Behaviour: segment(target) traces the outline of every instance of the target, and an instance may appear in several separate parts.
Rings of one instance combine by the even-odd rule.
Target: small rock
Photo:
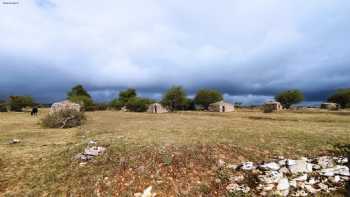
[[[307,174],[305,174],[303,175],[295,178],[292,180],[299,181],[306,181],[308,177]]]
[[[320,170],[321,168],[322,167],[316,164],[313,164],[313,170]]]
[[[339,178],[341,177],[337,175],[333,177],[330,177],[329,180],[333,183],[338,183],[341,179]]]
[[[334,162],[332,158],[328,156],[322,156],[324,157],[320,157],[317,159],[317,163],[320,167],[321,165],[321,168],[325,169],[326,168],[331,168],[335,166]]]
[[[86,162],[82,162],[78,164],[80,165],[78,166],[82,167],[86,165],[88,163]]]
[[[303,197],[308,196],[308,193],[303,190],[297,190],[293,196],[299,197]]]
[[[22,142],[18,139],[13,139],[8,143],[11,144],[16,144]]]
[[[319,183],[318,186],[322,191],[328,191],[328,186],[327,185],[323,183]]]
[[[286,174],[290,173],[289,169],[287,167],[283,167],[278,171],[284,174]]]
[[[231,164],[227,165],[227,168],[234,170],[236,170],[238,167],[239,166],[234,164]]]
[[[263,189],[265,191],[272,191],[274,189],[275,185],[276,184],[268,184],[264,186]]]
[[[335,160],[337,164],[344,164],[348,163],[348,158],[346,157],[335,157],[334,160]]]
[[[278,183],[280,179],[284,178],[283,177],[283,174],[277,171],[267,171],[265,175],[260,175],[258,176],[259,180],[265,184]]]
[[[277,190],[281,191],[284,190],[289,190],[290,184],[289,186],[289,182],[287,178],[283,178],[278,181]]]
[[[88,145],[96,145],[98,143],[96,141],[90,140],[88,143]]]
[[[230,192],[230,193],[239,192],[247,193],[251,190],[250,189],[248,186],[240,185],[239,185],[235,183],[233,183],[229,184],[226,188],[226,190]]]
[[[296,180],[291,180],[289,183],[290,186],[296,188],[297,188],[297,184]]]
[[[154,193],[152,193],[152,186],[150,186],[146,188],[143,192],[144,193],[135,193],[134,196],[137,197],[153,197],[157,195]]]
[[[253,163],[254,162],[246,162],[242,164],[241,169],[246,170],[251,170],[255,169],[255,167]]]
[[[103,154],[103,152],[107,149],[103,147],[99,147],[93,146],[94,147],[86,148],[84,151],[84,155],[97,156]]]
[[[218,165],[217,163],[218,167],[222,168],[225,167],[225,162],[223,160],[219,159],[218,161]]]
[[[288,166],[296,165],[296,160],[290,160],[288,159],[286,163],[287,163]]]
[[[303,173],[309,173],[313,171],[312,168],[313,165],[310,163],[305,162],[307,161],[301,160],[295,160],[295,164],[293,165],[289,165],[289,170],[290,170],[292,174]]]
[[[240,176],[235,176],[230,178],[230,181],[233,182],[242,182],[244,180],[244,176],[242,175],[238,175]]]
[[[321,190],[316,189],[310,185],[305,185],[306,190],[310,193],[315,194]]]
[[[285,166],[287,164],[287,160],[285,159],[281,159],[283,160],[278,161],[278,164],[281,166]]]
[[[260,166],[262,169],[267,170],[271,170],[276,171],[280,169],[280,165],[274,162],[269,162],[271,163],[267,163]]]

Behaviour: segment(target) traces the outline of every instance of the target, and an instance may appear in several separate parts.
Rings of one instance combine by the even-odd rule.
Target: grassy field
[[[41,111],[38,117],[32,117],[27,113],[0,113],[0,196],[132,196],[151,184],[158,196],[225,196],[225,182],[217,183],[215,179],[224,175],[220,174],[215,167],[219,159],[232,163],[236,163],[249,160],[254,161],[267,160],[280,155],[293,158],[304,156],[315,156],[327,154],[336,154],[336,146],[350,144],[350,112],[323,112],[319,111],[309,112],[286,112],[266,114],[259,111],[240,110],[232,113],[185,112],[161,114],[134,113],[110,111],[87,112],[87,122],[79,128],[67,129],[43,129],[40,125],[40,120],[47,112]],[[107,147],[107,152],[82,167],[73,157],[84,149],[90,140],[96,140],[98,144]],[[11,145],[7,142],[14,138],[20,139],[21,143]]]

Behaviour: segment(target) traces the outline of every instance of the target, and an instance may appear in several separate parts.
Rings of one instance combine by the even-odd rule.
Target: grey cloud
[[[350,33],[349,17],[350,3],[342,0],[280,1],[275,0],[259,1],[228,0],[214,1],[158,1],[154,0],[142,1],[111,1],[107,0],[96,2],[59,0],[61,1],[38,0],[36,1],[21,1],[20,5],[12,8],[0,5],[0,17],[7,20],[0,20],[0,68],[4,74],[0,79],[0,96],[7,96],[11,94],[31,94],[40,100],[50,101],[64,98],[66,90],[76,83],[82,83],[97,99],[108,100],[123,88],[132,87],[136,88],[144,95],[159,98],[161,93],[172,85],[183,85],[192,96],[198,88],[216,88],[227,94],[230,99],[244,100],[248,103],[262,102],[283,89],[297,88],[303,90],[308,101],[319,101],[325,99],[334,89],[347,87],[350,83],[350,45],[348,37]]]

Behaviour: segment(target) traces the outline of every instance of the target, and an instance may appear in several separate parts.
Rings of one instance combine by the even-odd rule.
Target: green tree
[[[134,112],[143,112],[147,111],[148,107],[149,104],[153,103],[153,101],[149,99],[145,98],[135,97],[131,98],[130,98],[126,104],[127,105],[125,105],[128,110]]]
[[[343,108],[345,108],[350,107],[350,88],[346,89],[340,89],[338,90],[332,95],[328,98],[328,102],[333,102],[338,104]]]
[[[197,92],[195,97],[194,100],[195,104],[204,107],[204,109],[208,109],[209,105],[216,102],[223,100],[223,96],[222,95],[219,91],[215,90],[206,89],[202,89]]]
[[[296,104],[304,100],[304,96],[302,92],[298,90],[286,90],[288,91],[284,91],[275,96],[275,100],[281,103],[283,107],[289,109],[291,105]]]
[[[183,110],[186,104],[187,99],[185,90],[180,86],[174,86],[167,90],[166,92],[163,96],[161,103],[165,106],[170,110],[172,111],[179,110]]]
[[[91,107],[95,104],[94,103],[90,95],[84,88],[82,85],[78,85],[76,86],[75,86],[67,93],[68,99],[69,100],[76,103],[80,104],[85,110],[90,111],[88,110],[93,108]]]
[[[137,97],[137,94],[135,89],[130,88],[124,91],[121,91],[119,94],[119,101],[124,105],[131,99]]]
[[[68,95],[68,99],[75,96],[84,96],[90,98],[91,98],[90,94],[85,90],[83,86],[79,84],[79,85],[74,86],[67,94]]]
[[[33,98],[30,96],[10,96],[9,99],[9,106],[11,111],[23,111],[21,110],[25,107],[32,107],[34,105]]]

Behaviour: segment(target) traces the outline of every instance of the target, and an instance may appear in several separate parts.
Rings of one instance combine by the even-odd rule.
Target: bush
[[[223,100],[223,96],[222,95],[219,91],[215,90],[206,89],[202,89],[197,92],[195,97],[194,100],[195,104],[204,107],[204,109],[208,109],[209,105],[216,102]]]
[[[335,93],[328,98],[328,102],[333,102],[338,104],[343,108],[345,108],[350,107],[350,89],[339,89],[341,90],[337,90],[336,93]]]
[[[130,99],[129,99],[126,105],[127,110],[134,112],[143,112],[147,111],[148,107],[148,105],[152,103],[152,100],[143,98],[135,97]]]
[[[7,103],[4,101],[0,101],[0,112],[7,112],[7,107],[8,109]]]
[[[118,100],[120,99],[114,99],[110,102],[109,106],[111,109],[118,110],[122,110],[120,109],[124,106],[122,102],[120,101]]]
[[[10,96],[9,99],[9,106],[11,111],[18,111],[18,112],[22,111],[23,108],[28,107],[32,107],[34,104],[32,97],[28,96]]]
[[[275,100],[281,103],[284,108],[289,109],[291,105],[296,104],[304,100],[304,96],[302,92],[298,90],[290,90],[282,92],[275,96]]]
[[[74,110],[64,110],[62,111],[56,112],[48,115],[42,119],[42,125],[47,128],[70,128],[78,126],[80,126],[86,118],[83,112],[81,112]]]

